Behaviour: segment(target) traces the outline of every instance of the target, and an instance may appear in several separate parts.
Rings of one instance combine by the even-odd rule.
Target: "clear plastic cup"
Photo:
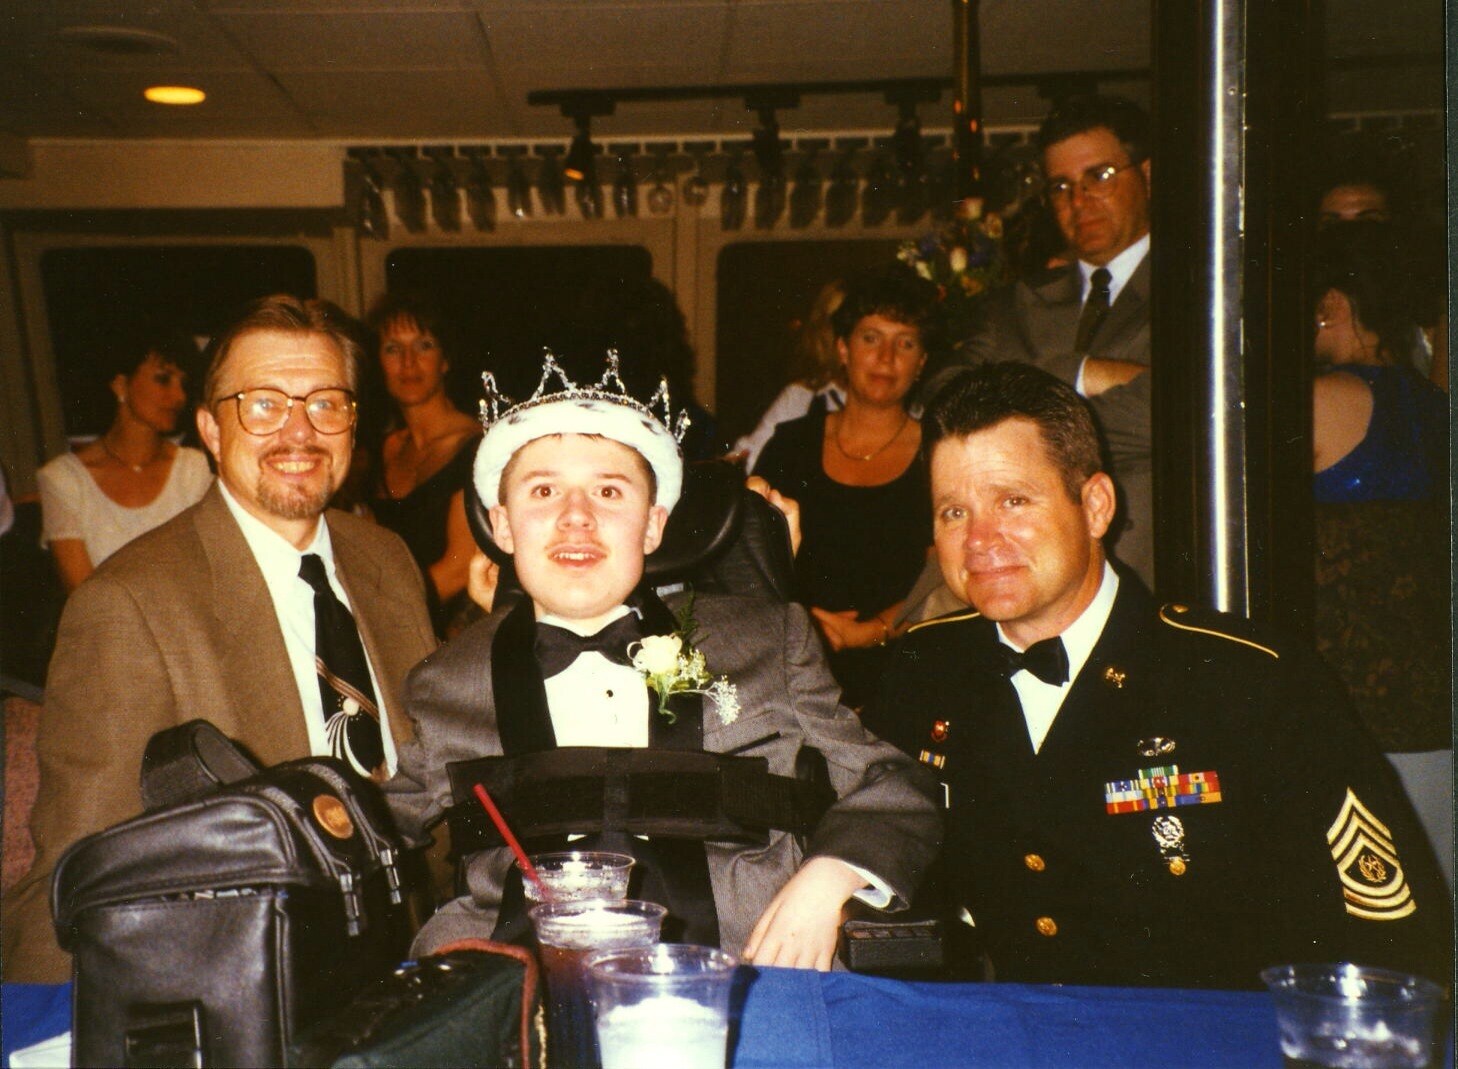
[[[1274,996],[1282,1052],[1286,1066],[1306,1069],[1422,1069],[1432,1064],[1434,1014],[1442,996],[1439,988],[1429,981],[1404,973],[1346,963],[1278,966],[1264,970],[1260,976]]]
[[[595,851],[567,851],[531,855],[530,861],[554,902],[573,901],[597,898],[621,901],[626,899],[629,880],[634,858],[626,854]],[[523,891],[529,907],[542,902],[538,887],[530,879],[523,877]]]
[[[657,942],[666,909],[658,904],[634,900],[618,901],[591,899],[572,902],[549,902],[531,908],[529,915],[534,926],[547,987],[548,1060],[554,1069],[595,1069],[599,1065],[585,959],[596,951],[651,946]]]
[[[726,1066],[730,992],[737,960],[719,949],[690,945],[661,944],[632,950],[596,952],[587,961],[597,1019],[597,1034],[603,1069],[654,1069],[671,1066],[680,1069],[722,1069]]]

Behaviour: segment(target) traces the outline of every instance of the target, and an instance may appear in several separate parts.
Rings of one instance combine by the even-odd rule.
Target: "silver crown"
[[[606,352],[606,368],[600,380],[592,386],[579,386],[570,380],[549,349],[544,349],[544,362],[541,376],[535,391],[527,400],[516,403],[498,388],[492,372],[482,372],[483,396],[479,404],[479,416],[483,429],[488,430],[499,420],[511,418],[539,406],[560,401],[595,400],[626,406],[662,424],[680,444],[691,423],[687,410],[681,410],[677,418],[673,418],[667,380],[662,377],[656,391],[646,404],[630,396],[619,374],[620,356],[614,348]],[[547,392],[550,380],[554,374],[561,388],[554,392]]]

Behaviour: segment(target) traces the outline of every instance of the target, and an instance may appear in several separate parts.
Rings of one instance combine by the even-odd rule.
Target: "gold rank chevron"
[[[1402,869],[1390,830],[1369,811],[1349,787],[1341,809],[1326,835],[1343,889],[1346,913],[1360,918],[1377,921],[1394,920],[1411,915],[1417,908]]]

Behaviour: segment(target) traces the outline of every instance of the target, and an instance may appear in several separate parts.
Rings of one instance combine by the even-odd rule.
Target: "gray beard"
[[[315,518],[323,513],[333,493],[333,489],[327,484],[318,491],[310,493],[298,488],[279,488],[268,483],[265,476],[260,474],[255,494],[261,506],[271,514],[287,520],[299,520]]]

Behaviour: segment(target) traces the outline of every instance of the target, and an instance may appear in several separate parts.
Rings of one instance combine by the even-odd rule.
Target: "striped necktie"
[[[304,554],[301,561],[300,576],[314,591],[315,629],[315,662],[331,755],[345,760],[360,774],[368,776],[384,762],[378,707],[365,654],[354,618],[330,586],[322,559],[317,554]]]

